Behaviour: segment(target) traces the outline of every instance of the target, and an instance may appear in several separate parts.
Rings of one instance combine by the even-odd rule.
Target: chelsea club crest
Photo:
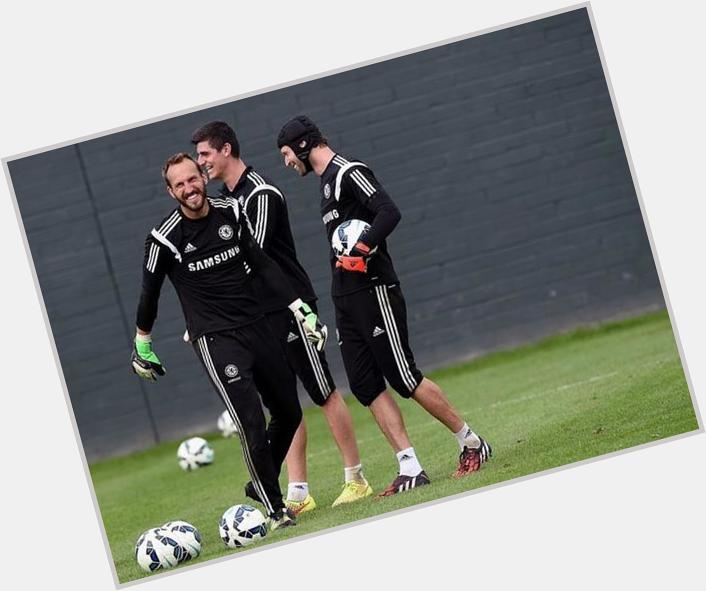
[[[227,224],[225,224],[220,227],[218,231],[219,236],[224,240],[230,240],[233,236],[233,230],[231,226]]]

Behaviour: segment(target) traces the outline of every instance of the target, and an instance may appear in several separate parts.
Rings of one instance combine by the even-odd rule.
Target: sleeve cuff
[[[302,298],[298,298],[292,302],[288,305],[288,308],[293,312],[297,311],[298,310],[302,307],[304,303],[301,299]]]

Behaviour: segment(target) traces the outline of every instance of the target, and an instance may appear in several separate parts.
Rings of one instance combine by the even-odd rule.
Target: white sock
[[[358,465],[350,467],[344,467],[344,475],[346,483],[353,481],[364,481],[365,479],[362,469],[362,464],[358,464]]]
[[[463,426],[459,431],[454,434],[462,451],[464,447],[474,448],[478,448],[480,445],[480,440],[477,434],[475,434],[469,426],[465,422]]]
[[[292,501],[300,502],[305,500],[309,493],[308,484],[307,482],[290,482],[288,485],[288,489],[287,500]]]
[[[418,460],[413,447],[409,447],[409,448],[402,450],[396,454],[399,464],[399,474],[407,476],[416,476],[423,470]]]

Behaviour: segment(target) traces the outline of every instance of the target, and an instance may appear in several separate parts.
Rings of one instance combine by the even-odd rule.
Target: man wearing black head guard
[[[298,171],[302,177],[312,171],[312,167],[309,159],[309,155],[312,148],[319,145],[326,144],[326,142],[317,126],[307,117],[302,115],[291,119],[282,129],[279,134],[277,141],[278,148],[281,150],[283,146],[288,146],[305,167],[303,171]]]
[[[424,376],[416,366],[408,340],[405,301],[387,248],[386,239],[400,221],[401,213],[368,166],[333,151],[317,126],[307,116],[298,116],[286,122],[276,140],[286,167],[293,167],[302,176],[313,170],[321,180],[321,214],[329,242],[353,223],[367,227],[344,254],[337,254],[331,246],[332,294],[335,307],[338,340],[351,390],[358,400],[370,409],[387,440],[396,453],[399,464],[399,475],[379,496],[388,496],[430,483],[408,436],[399,407],[386,388],[386,380],[403,398],[411,398],[454,433],[460,448],[459,465],[453,476],[459,477],[477,471],[492,453],[490,446],[468,426],[451,404],[439,386]]]

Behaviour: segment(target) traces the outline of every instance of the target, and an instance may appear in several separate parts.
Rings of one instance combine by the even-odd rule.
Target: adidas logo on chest
[[[189,253],[194,251],[198,249],[193,245],[193,244],[189,242],[186,246],[184,250],[184,253]]]
[[[373,331],[372,336],[375,337],[379,336],[385,333],[385,330],[377,326],[376,325]]]

